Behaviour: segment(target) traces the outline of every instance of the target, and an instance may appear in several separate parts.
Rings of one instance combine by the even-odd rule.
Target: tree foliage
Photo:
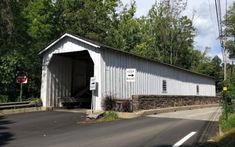
[[[230,38],[230,40],[226,42],[226,48],[228,49],[229,55],[232,59],[233,58],[235,57],[235,1],[232,6],[230,8],[227,14],[227,18],[225,15],[225,21],[224,19],[225,25],[226,27],[225,32],[228,38]]]
[[[229,53],[229,56],[233,61],[235,57],[235,3],[234,1],[231,7],[230,7],[228,11],[227,16],[225,16],[224,25],[225,23],[225,32],[226,36],[228,39],[228,40],[225,45],[225,46]],[[234,84],[235,75],[233,71],[234,65],[229,64],[228,66],[228,70],[226,70],[231,72],[228,72],[228,76],[231,82],[232,81],[231,85],[232,84]]]
[[[139,20],[142,33],[142,39],[140,43],[133,50],[134,53],[142,55],[151,58],[159,60],[163,62],[179,66],[190,69],[190,62],[186,62],[191,59],[190,52],[192,52],[192,46],[195,28],[192,25],[192,21],[185,16],[180,16],[181,12],[182,12],[184,7],[180,8],[184,3],[175,3],[177,9],[170,7],[168,3],[163,1],[162,3],[155,3],[151,9],[146,17]]]

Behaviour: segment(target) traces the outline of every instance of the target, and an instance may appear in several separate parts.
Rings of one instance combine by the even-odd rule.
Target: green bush
[[[116,112],[112,111],[108,111],[104,113],[103,116],[99,121],[113,121],[118,119],[118,116]]]
[[[220,125],[221,128],[223,132],[229,131],[230,129],[235,128],[235,114],[231,114],[228,116],[228,120],[226,122],[225,116],[223,113],[220,117],[219,121]]]
[[[9,98],[8,97],[7,95],[0,95],[0,103],[7,103]]]
[[[40,98],[36,98],[32,97],[27,100],[30,101],[30,103],[35,105],[36,106],[42,106],[42,102]]]
[[[222,94],[222,98],[220,103],[222,107],[222,112],[221,120],[223,120],[222,118],[225,118],[225,113],[227,113],[229,115],[233,114],[235,106],[234,108],[234,104],[232,104],[232,100],[234,100],[235,98],[235,84],[229,80],[227,80],[223,82],[223,85],[228,87],[228,89],[225,93],[223,90]],[[225,123],[224,125],[226,125]]]
[[[231,105],[227,104],[227,112],[230,114],[232,114],[234,110],[235,109],[234,104],[229,104]],[[224,114],[226,112],[225,107],[226,109],[225,104],[225,103],[226,102],[222,101],[221,100],[220,105],[222,108],[222,113]]]
[[[20,96],[17,96],[16,100],[15,98],[16,102],[20,102],[21,101]],[[22,100],[23,102],[23,97]]]

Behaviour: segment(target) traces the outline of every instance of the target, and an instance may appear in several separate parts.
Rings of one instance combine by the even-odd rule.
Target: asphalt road
[[[180,145],[183,147],[188,147],[197,146],[199,142],[203,142],[214,133],[217,127],[216,117],[219,112],[217,108],[208,108],[203,111],[196,111],[194,110],[190,111],[174,112],[177,114],[178,118],[172,113],[161,114],[148,116],[135,119],[125,120],[119,120],[114,122],[98,123],[81,123],[84,119],[84,114],[80,113],[58,112],[38,112],[12,115],[0,117],[0,146],[19,147],[82,147],[145,147],[176,147]],[[208,119],[199,120],[202,118],[200,114]],[[193,117],[193,119],[187,116]]]

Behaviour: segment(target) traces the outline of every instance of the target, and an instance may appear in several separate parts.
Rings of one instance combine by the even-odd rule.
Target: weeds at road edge
[[[104,113],[102,117],[97,120],[99,122],[105,122],[118,120],[118,116],[116,112],[112,111],[108,111]]]
[[[231,129],[235,128],[235,113],[231,114],[230,113],[228,119],[226,122],[224,114],[220,116],[219,123],[220,126],[223,132],[226,132],[230,130]]]

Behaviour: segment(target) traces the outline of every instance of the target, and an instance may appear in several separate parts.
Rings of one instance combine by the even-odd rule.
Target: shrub
[[[110,111],[115,110],[116,106],[116,102],[115,98],[111,95],[107,95],[104,100],[104,106],[103,106],[106,111]]]
[[[23,96],[21,100],[20,97],[21,96],[17,96],[15,100],[15,102],[20,102],[22,100],[23,102]]]
[[[225,119],[225,115],[224,114],[220,116],[220,120],[219,121],[222,131],[225,132],[233,128],[235,128],[235,114],[230,114],[227,121]]]
[[[0,95],[0,103],[7,103],[8,101],[8,96],[6,95]]]
[[[131,112],[132,111],[131,106],[131,102],[127,100],[127,101],[122,102],[122,111],[125,112]]]
[[[112,111],[108,111],[104,113],[103,116],[99,121],[113,121],[118,119],[118,116],[116,112]]]
[[[234,112],[234,104],[227,104],[227,111],[230,115],[231,114]],[[226,102],[222,101],[221,100],[220,105],[222,108],[222,112],[225,113],[226,111],[225,103]]]
[[[32,97],[27,100],[30,101],[30,103],[34,105],[39,107],[42,106],[42,102],[40,98],[36,98]]]
[[[132,111],[131,102],[130,100],[120,100],[116,99],[113,95],[106,95],[106,97],[104,99],[103,106],[105,111],[117,111],[126,112],[130,112]]]

